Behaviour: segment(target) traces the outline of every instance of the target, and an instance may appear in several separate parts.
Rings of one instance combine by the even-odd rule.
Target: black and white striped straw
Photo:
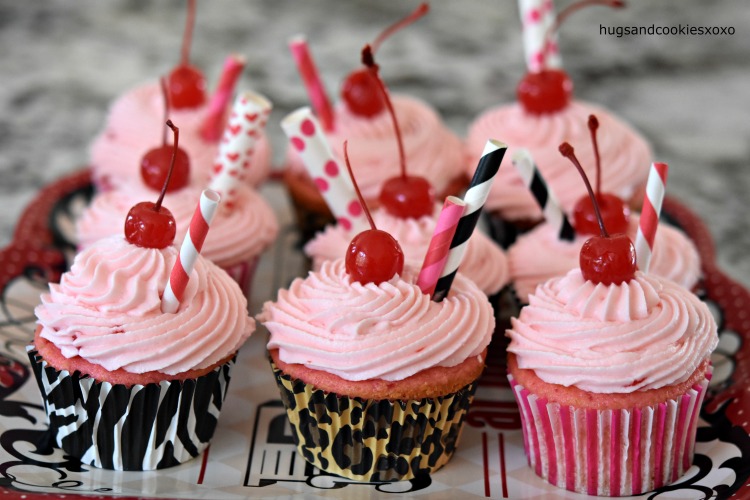
[[[463,198],[465,205],[464,211],[450,245],[450,251],[443,271],[437,282],[433,296],[434,301],[438,302],[447,297],[464,254],[469,239],[475,228],[495,177],[508,146],[494,139],[488,139],[468,189]]]
[[[535,199],[542,211],[546,222],[552,226],[557,228],[558,239],[572,241],[575,237],[575,231],[554,193],[549,187],[542,176],[529,151],[525,149],[519,149],[513,154],[512,163]]]

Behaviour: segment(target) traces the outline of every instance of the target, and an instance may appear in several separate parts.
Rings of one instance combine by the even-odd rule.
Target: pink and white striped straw
[[[194,267],[196,259],[201,250],[220,200],[219,194],[211,190],[204,190],[201,195],[200,200],[190,223],[189,229],[183,241],[177,258],[172,269],[169,280],[162,296],[162,313],[174,313],[178,310],[188,283],[190,275]]]
[[[209,142],[217,142],[221,137],[226,108],[232,97],[236,83],[245,66],[246,61],[242,55],[232,54],[226,58],[219,81],[209,103],[207,113],[200,131],[203,138]]]
[[[637,265],[642,272],[648,272],[661,210],[666,188],[668,164],[655,162],[651,166],[647,182],[646,193],[643,203],[635,244]]]
[[[345,169],[340,168],[339,164],[335,158],[321,126],[309,107],[303,107],[287,115],[281,122],[281,126],[290,141],[291,145],[299,154],[310,176],[313,180],[339,225],[356,234],[370,227],[363,209],[357,197],[352,183]]]
[[[450,252],[450,245],[466,205],[461,199],[453,196],[448,196],[445,201],[440,213],[419,274],[417,280],[417,284],[424,293],[431,296],[434,292],[437,282],[441,275]]]
[[[291,38],[288,43],[291,52],[297,66],[298,71],[302,79],[312,106],[326,131],[332,131],[335,125],[333,109],[324,87],[318,71],[313,61],[305,36],[300,34]]]
[[[562,63],[557,43],[557,33],[549,30],[554,25],[556,16],[553,0],[518,0],[522,28],[522,32],[525,58],[529,72],[535,73],[545,68],[560,68]]]
[[[273,105],[268,99],[261,95],[250,91],[246,91],[239,95],[235,102],[224,132],[213,167],[209,188],[219,193],[224,202],[224,206],[231,209],[235,198],[237,185],[245,176],[251,165],[256,142],[261,137]]]

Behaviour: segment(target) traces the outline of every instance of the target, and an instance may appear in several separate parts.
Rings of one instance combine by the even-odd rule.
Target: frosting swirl
[[[174,314],[161,313],[161,296],[178,253],[174,245],[163,249],[148,249],[129,244],[121,235],[99,241],[77,255],[70,270],[63,275],[60,284],[50,284],[50,291],[41,296],[41,303],[34,311],[42,328],[39,335],[59,348],[63,356],[70,358],[77,356],[111,371],[121,369],[133,373],[157,371],[170,375],[211,366],[235,352],[254,331],[255,321],[247,315],[247,302],[239,288],[226,273],[207,260],[198,257],[179,310]]]
[[[395,95],[391,97],[402,136],[409,175],[426,177],[431,182],[436,192],[443,192],[452,180],[463,175],[463,161],[462,144],[459,138],[442,124],[437,113],[424,102],[408,97]],[[343,142],[348,139],[348,153],[356,174],[357,182],[364,198],[373,199],[378,198],[384,181],[400,174],[400,163],[396,139],[390,114],[384,112],[372,118],[365,118],[352,114],[344,104],[340,103],[335,108],[335,130],[327,134],[328,141],[338,158],[343,158]],[[298,154],[290,147],[287,156],[287,168],[304,173],[305,168]]]
[[[231,211],[222,205],[213,221],[201,252],[203,256],[222,266],[228,266],[245,261],[263,252],[277,238],[278,224],[273,210],[263,198],[250,186],[240,185]],[[155,199],[156,192],[140,182],[129,182],[119,188],[98,193],[77,221],[76,226],[79,248],[86,248],[99,239],[121,233],[126,216],[131,207],[144,199]],[[174,215],[177,227],[176,242],[180,243],[186,234],[202,189],[193,184],[182,189],[167,193],[162,204]]]
[[[511,339],[508,352],[515,353],[520,369],[532,369],[542,381],[596,393],[629,393],[641,390],[656,389],[686,381],[707,358],[718,343],[717,328],[709,309],[696,296],[675,283],[639,272],[627,283],[607,286],[584,280],[579,269],[573,269],[563,277],[552,279],[539,286],[517,318],[513,318],[506,335]]]
[[[536,286],[550,278],[563,275],[572,269],[578,267],[581,247],[588,237],[577,235],[572,242],[559,239],[555,228],[543,222],[527,233],[520,236],[508,251],[509,270],[517,295],[522,302],[526,302],[529,295],[533,293]],[[697,283],[701,274],[700,259],[697,249],[693,243],[681,230],[662,223],[657,230],[649,269],[649,273],[674,281],[688,289],[692,289]],[[635,242],[639,221],[639,214],[631,214],[628,234]]]
[[[485,294],[492,295],[500,291],[509,281],[508,263],[505,254],[497,244],[483,233],[478,230],[473,232],[465,252],[459,271],[474,282]],[[421,267],[432,237],[441,206],[437,205],[432,216],[418,219],[407,219],[394,216],[381,209],[371,212],[376,226],[392,235],[399,243],[404,253],[405,265],[417,269]],[[339,259],[344,256],[353,236],[351,232],[346,230],[340,225],[329,225],[305,245],[304,252],[313,259],[313,269],[319,269],[323,261]]]
[[[467,139],[467,172],[473,173],[488,137],[496,137],[508,144],[507,155],[512,156],[517,148],[525,148],[530,151],[545,180],[556,194],[564,210],[570,214],[576,201],[587,192],[577,171],[558,151],[558,145],[566,140],[575,147],[576,154],[589,177],[594,176],[596,167],[587,121],[590,114],[595,114],[600,122],[598,136],[602,170],[602,190],[615,194],[628,201],[646,181],[652,154],[646,140],[626,124],[602,108],[574,100],[564,109],[555,113],[540,115],[526,113],[518,103],[493,108],[480,115],[470,127]],[[535,220],[542,218],[542,213],[528,189],[513,168],[499,170],[485,205],[487,209],[499,211],[504,218],[512,220],[528,219]]]
[[[269,350],[278,348],[281,361],[331,373],[349,381],[377,379],[402,380],[420,371],[436,366],[450,367],[461,363],[469,357],[480,355],[489,343],[495,325],[492,309],[485,295],[464,276],[457,276],[448,297],[439,303],[431,301],[414,283],[416,275],[407,268],[403,279],[397,276],[379,285],[351,282],[342,259],[324,262],[320,270],[309,274],[307,278],[294,280],[288,290],[280,290],[276,302],[266,302],[257,318],[270,330]]]
[[[150,82],[130,90],[115,100],[110,108],[105,128],[94,140],[90,149],[90,159],[93,176],[98,188],[109,189],[114,188],[129,180],[140,179],[140,166],[142,157],[149,150],[161,145],[165,124],[163,99],[159,82]],[[208,110],[208,103],[195,108],[170,110],[170,118],[180,130],[179,146],[186,151],[190,160],[191,180],[199,185],[207,185],[219,145],[205,141],[200,132],[203,122]],[[246,179],[249,185],[257,185],[267,177],[270,171],[271,151],[267,138],[264,133],[256,144],[252,167],[248,170]],[[172,136],[170,132],[167,136],[167,143],[172,144]]]

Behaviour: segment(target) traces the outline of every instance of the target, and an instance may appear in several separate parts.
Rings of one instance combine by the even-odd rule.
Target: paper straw
[[[515,152],[512,159],[512,163],[542,210],[544,215],[545,221],[553,227],[558,228],[557,233],[560,240],[572,241],[575,237],[575,232],[553,191],[550,190],[528,150],[522,148]]]
[[[436,226],[417,280],[417,284],[424,294],[432,295],[449,255],[450,245],[457,228],[458,223],[464,211],[465,203],[459,198],[452,196],[447,196],[437,221]]]
[[[465,194],[463,200],[466,206],[450,245],[450,251],[444,268],[436,285],[433,300],[438,302],[445,298],[450,290],[453,281],[464,254],[469,239],[475,228],[484,205],[507,148],[504,143],[491,139],[486,144],[468,189]]]
[[[302,79],[312,106],[326,131],[332,131],[334,127],[334,115],[332,107],[318,72],[311,55],[306,39],[303,35],[296,35],[289,40],[289,47],[296,64],[299,73]]]
[[[557,33],[551,29],[555,22],[555,10],[552,0],[519,0],[519,10],[522,28],[524,51],[525,58],[529,72],[538,72],[545,68],[560,68],[562,64],[557,43]]]
[[[256,143],[262,134],[272,108],[270,101],[261,95],[250,91],[246,91],[239,95],[236,99],[222,138],[214,164],[209,189],[216,191],[223,198],[225,207],[232,208],[237,185],[244,177],[250,166]]]
[[[173,313],[178,310],[197,258],[200,252],[220,200],[219,194],[210,190],[204,190],[201,194],[200,200],[190,223],[189,229],[183,241],[177,258],[172,269],[169,280],[162,297],[162,313]]]
[[[221,137],[226,108],[231,99],[237,81],[245,66],[245,59],[240,55],[233,54],[226,58],[220,78],[215,91],[210,100],[206,116],[204,119],[200,132],[204,140],[211,142],[217,142]]]
[[[643,272],[648,272],[649,265],[653,250],[655,236],[666,188],[668,164],[655,162],[651,166],[648,177],[645,196],[635,243],[637,267]]]
[[[337,221],[340,225],[356,234],[370,227],[363,209],[357,197],[351,181],[346,173],[346,169],[341,169],[331,150],[321,126],[309,107],[303,107],[287,115],[281,122],[281,126],[294,148],[300,156],[307,170]]]

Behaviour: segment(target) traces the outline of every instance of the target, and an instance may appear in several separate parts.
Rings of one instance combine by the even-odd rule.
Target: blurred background
[[[670,163],[668,193],[689,206],[708,226],[718,247],[718,262],[728,275],[750,287],[750,224],[748,214],[750,177],[750,4],[745,0],[663,0],[659,2],[632,0],[620,11],[594,5],[571,16],[560,30],[559,39],[564,67],[574,81],[576,98],[603,105],[639,129],[652,143],[657,160]],[[53,2],[0,1],[0,247],[9,244],[18,216],[40,187],[86,166],[89,143],[103,126],[110,101],[130,88],[168,72],[179,60],[185,14],[184,1],[60,0]],[[344,77],[359,65],[359,50],[386,26],[417,7],[418,1],[332,0],[227,0],[211,2],[199,1],[190,61],[203,69],[212,90],[226,55],[241,52],[248,61],[239,88],[251,88],[269,97],[275,106],[268,129],[278,163],[287,144],[278,124],[282,116],[309,102],[288,50],[287,39],[304,32],[330,95],[335,96]],[[393,91],[415,95],[435,106],[452,129],[463,136],[473,118],[488,107],[515,99],[515,86],[525,71],[517,4],[506,0],[463,0],[459,2],[435,1],[429,15],[389,39],[377,53],[382,75]],[[600,27],[681,25],[733,28],[734,34],[617,37],[600,34]],[[555,2],[558,12],[571,2]]]

